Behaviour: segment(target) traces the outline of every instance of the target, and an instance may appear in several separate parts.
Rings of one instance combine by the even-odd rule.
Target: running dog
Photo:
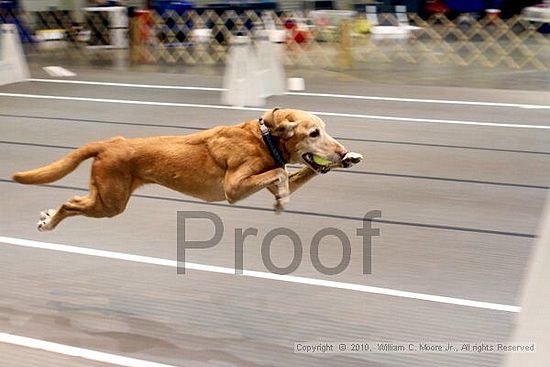
[[[145,184],[156,183],[188,195],[208,201],[224,201],[234,203],[266,187],[275,197],[275,211],[280,212],[288,201],[289,195],[319,173],[325,173],[333,168],[342,167],[346,168],[360,162],[363,158],[360,154],[349,152],[325,131],[325,124],[319,117],[301,110],[277,108],[264,114],[261,118],[232,126],[221,126],[185,136],[164,136],[128,139],[121,137],[87,144],[73,151],[60,160],[39,168],[13,174],[13,180],[25,184],[43,184],[58,180],[73,171],[84,160],[94,157],[91,171],[90,190],[87,196],[75,196],[57,209],[50,209],[42,212],[38,224],[38,231],[52,230],[64,219],[71,216],[82,215],[90,217],[112,217],[123,212],[133,191]],[[285,168],[286,163],[306,164],[302,169],[289,174]]]

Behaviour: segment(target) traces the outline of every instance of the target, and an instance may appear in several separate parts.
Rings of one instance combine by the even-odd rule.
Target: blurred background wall
[[[355,3],[376,3],[399,4],[407,5],[408,9],[415,12],[422,0],[408,0],[394,1],[396,0],[376,1],[344,0],[325,1],[307,0],[279,0],[277,2],[281,8],[294,9],[310,8],[331,6],[338,9],[351,9]],[[48,10],[52,8],[71,10],[78,9],[96,3],[96,1],[82,0],[20,0],[20,3],[26,11],[39,11]],[[142,8],[146,6],[147,0],[128,0],[119,2],[130,6],[134,6]],[[201,5],[211,3],[219,3],[228,2],[237,3],[245,1],[195,0],[191,2],[197,5]]]
[[[370,4],[377,5],[406,5],[409,12],[416,12],[422,8],[423,4],[429,2],[424,0],[280,0],[276,1],[268,0],[252,0],[248,1],[242,0],[193,0],[192,3],[199,6],[215,3],[230,3],[261,2],[276,2],[281,10],[324,9],[332,8],[337,9],[353,9],[353,6]],[[147,4],[151,2],[150,0],[123,0],[119,1],[99,0],[19,0],[19,4],[27,11],[39,11],[48,10],[54,8],[66,10],[75,10],[98,3],[115,2],[130,6],[135,6],[139,8],[145,8]],[[453,7],[458,5],[459,7],[463,6],[470,7],[477,3],[483,4],[485,8],[497,7],[503,10],[503,14],[518,14],[522,8],[543,2],[543,0],[447,0],[446,2]],[[440,1],[432,1],[436,3]]]

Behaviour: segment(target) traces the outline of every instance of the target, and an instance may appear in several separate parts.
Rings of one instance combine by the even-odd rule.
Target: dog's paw
[[[280,197],[276,199],[274,206],[275,214],[282,214],[280,213],[284,210],[284,206],[289,202],[289,197],[287,196],[283,196],[285,197]]]
[[[348,168],[360,162],[364,159],[362,155],[358,153],[352,152],[350,152],[346,154],[342,160],[342,167],[347,168]]]
[[[55,214],[56,210],[52,209],[48,209],[43,211],[40,213],[40,219],[43,220],[47,219],[47,218],[51,217]]]
[[[52,218],[55,214],[57,210],[51,209],[47,209],[49,210],[42,211],[40,214],[40,220],[37,224],[37,227],[38,231],[48,231],[52,229],[51,222]]]

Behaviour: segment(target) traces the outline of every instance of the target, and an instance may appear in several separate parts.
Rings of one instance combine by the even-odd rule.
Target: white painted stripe
[[[121,104],[144,105],[158,106],[175,107],[203,108],[210,109],[240,110],[247,111],[260,111],[264,112],[266,108],[240,107],[221,105],[195,104],[183,103],[167,102],[145,101],[134,100],[116,99],[93,98],[83,97],[62,96],[46,95],[27,94],[11,93],[0,93],[0,97],[28,98],[41,99],[64,100],[89,102],[106,103]]]
[[[446,104],[480,106],[517,108],[536,109],[550,109],[549,105],[524,104],[480,101],[451,100],[406,98],[398,97],[370,96],[342,94],[322,93],[294,92],[288,92],[287,95],[291,95],[311,97],[349,99],[368,100],[401,102],[420,103]],[[27,80],[34,82],[55,83],[108,86],[134,88],[162,89],[175,90],[223,91],[226,90],[224,88],[189,86],[154,85],[148,84],[119,83],[111,82],[88,81],[76,80],[59,80],[32,78]]]
[[[86,81],[78,80],[67,80],[47,79],[31,78],[27,81],[35,82],[52,83],[72,84],[85,85],[108,86],[117,87],[138,88],[155,89],[178,90],[187,90],[210,91],[221,91],[226,90],[222,88],[210,87],[186,86],[156,85],[144,84],[123,83],[107,82]]]
[[[509,312],[520,312],[520,307],[509,305],[477,301],[443,296],[419,293],[357,284],[332,281],[310,278],[276,274],[249,270],[244,270],[242,275],[250,277],[326,287],[404,298],[462,306]],[[142,263],[177,268],[177,261],[159,258],[81,247],[16,238],[0,236],[0,243],[26,247],[43,249],[78,254]],[[234,274],[234,269],[224,267],[185,262],[185,268],[195,270],[226,274]]]
[[[175,366],[126,357],[118,355],[65,345],[32,338],[26,337],[0,332],[0,343],[3,343],[41,350],[64,355],[81,358],[93,361],[106,363],[114,365],[130,367],[175,367]]]
[[[0,93],[0,97],[24,98],[75,101],[118,104],[141,105],[175,107],[197,108],[210,109],[250,111],[257,111],[264,112],[266,108],[228,106],[224,105],[197,104],[183,103],[146,101],[117,99],[94,98],[65,96],[43,95],[11,93]],[[342,113],[318,111],[309,111],[312,113],[321,116],[329,116],[377,120],[412,123],[429,123],[459,125],[494,127],[532,129],[550,130],[550,125],[517,124],[513,123],[501,123],[474,121],[435,119],[405,117]]]
[[[526,104],[510,103],[498,102],[476,101],[454,100],[430,99],[421,99],[413,98],[393,97],[369,96],[342,94],[317,93],[295,92],[289,92],[288,95],[331,98],[364,100],[385,101],[399,102],[422,103],[442,104],[461,105],[496,107],[521,108],[528,109],[550,109],[550,106],[544,105]]]

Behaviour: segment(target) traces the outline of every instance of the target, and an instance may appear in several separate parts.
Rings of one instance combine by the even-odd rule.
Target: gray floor
[[[80,144],[121,134],[128,137],[193,133],[197,129],[257,118],[258,112],[21,98],[0,96],[0,179],[1,197],[0,236],[19,238],[170,259],[176,258],[176,210],[208,210],[222,217],[226,229],[221,243],[213,249],[188,252],[188,262],[233,267],[233,234],[236,228],[257,227],[259,238],[246,240],[244,268],[266,272],[260,256],[261,240],[270,229],[285,225],[299,234],[305,247],[302,264],[293,275],[515,306],[550,180],[550,130],[394,121],[331,116],[325,118],[331,132],[351,150],[366,154],[367,161],[346,172],[334,172],[318,178],[293,196],[286,213],[276,217],[271,211],[272,199],[262,192],[236,205],[209,205],[159,187],[146,187],[136,193],[124,215],[106,220],[71,218],[52,233],[37,233],[35,226],[40,210],[58,205],[87,187],[89,162],[54,185],[27,187],[10,182],[11,173],[49,163]],[[316,286],[191,270],[179,276],[173,268],[0,244],[0,332],[179,366],[498,366],[502,357],[497,354],[389,354],[303,355],[291,351],[295,341],[505,341],[512,332],[516,313]],[[363,101],[315,97],[280,96],[268,99],[269,105],[329,112],[550,126],[549,110],[386,101]],[[430,98],[548,105],[549,93],[455,88],[376,86],[328,77],[306,80],[308,91],[414,98]],[[1,87],[0,93],[14,93],[218,105],[219,92],[144,89],[30,82]],[[343,273],[330,277],[317,273],[309,258],[309,240],[322,227],[338,227],[352,238],[352,263]],[[221,86],[220,77],[80,70],[74,79],[169,85]],[[50,366],[101,365],[72,357],[0,343],[3,366]],[[372,275],[362,275],[361,241],[354,235],[364,213],[381,209],[380,236],[374,240]],[[280,240],[272,249],[272,261],[282,266],[291,260],[290,244]],[[337,264],[341,249],[329,240],[321,248],[321,258],[328,265]],[[188,230],[196,239],[208,230],[201,224]]]

